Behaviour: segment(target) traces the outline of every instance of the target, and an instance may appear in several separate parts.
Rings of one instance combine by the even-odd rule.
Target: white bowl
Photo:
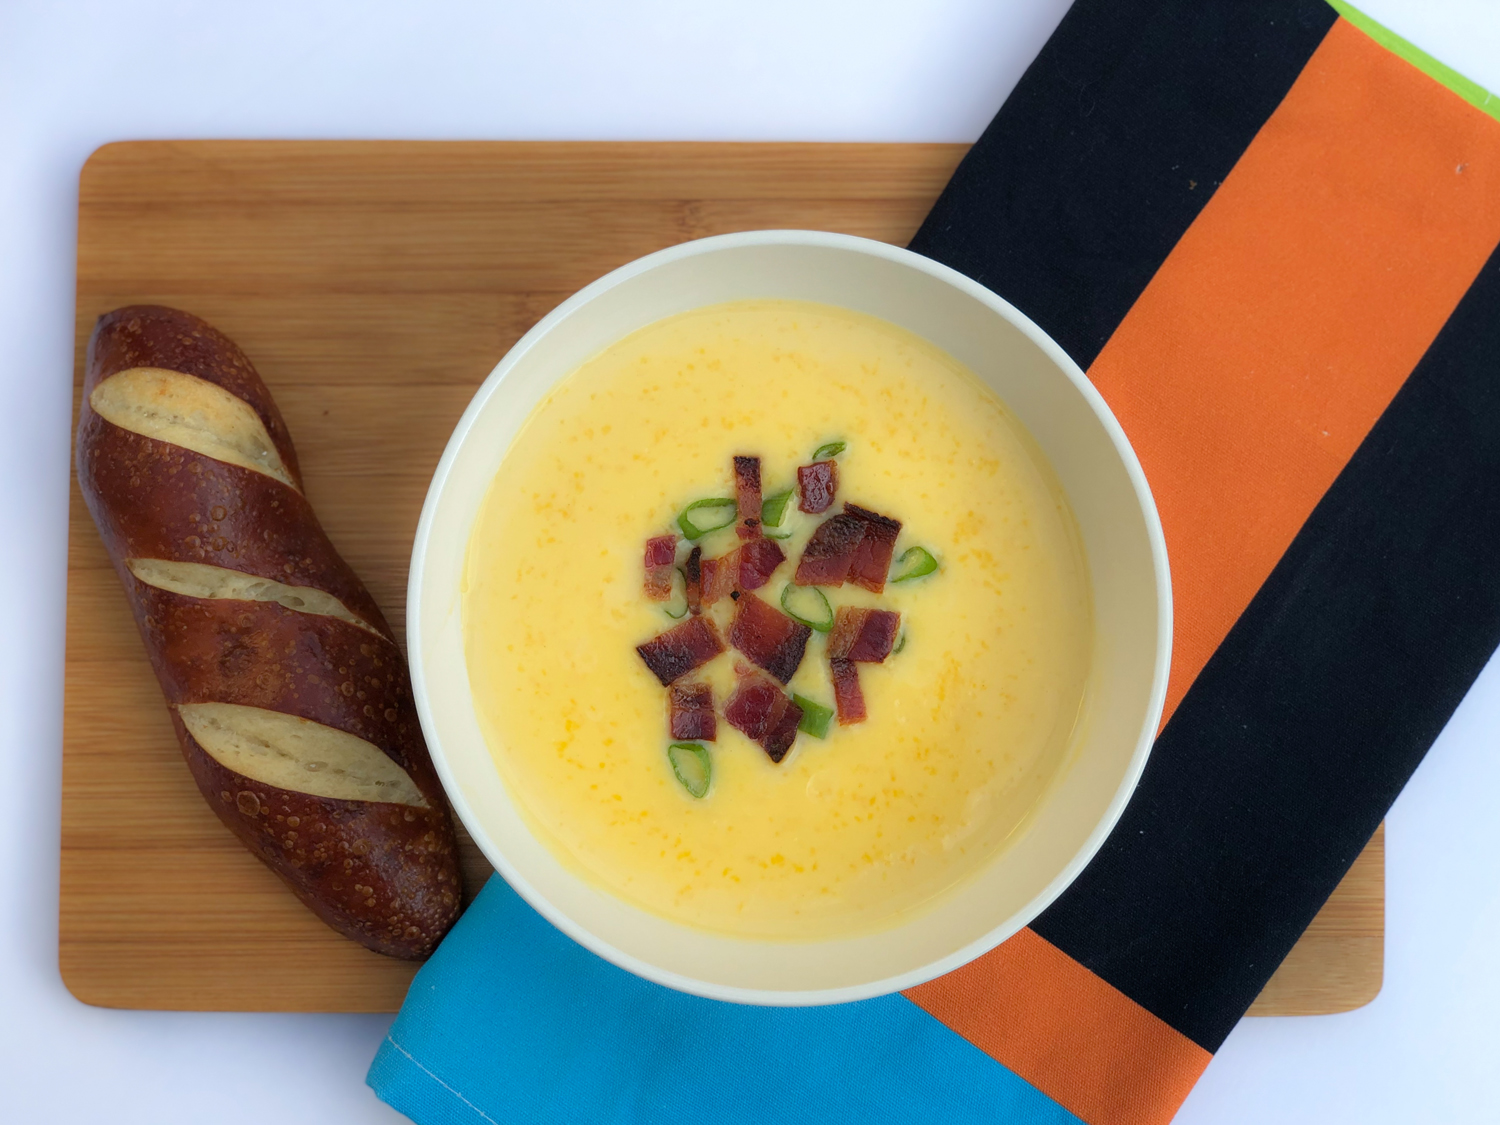
[[[1119,425],[1077,365],[1031,321],[993,293],[955,271],[909,251],[856,237],[809,231],[758,231],[701,239],[648,255],[592,283],[545,317],[497,364],[464,413],[435,472],[417,531],[409,582],[408,641],[416,700],[432,757],[455,811],[498,873],[544,917],[592,952],[649,980],[701,996],[748,1003],[798,1005],[852,1001],[905,989],[957,968],[1013,935],[1052,902],[1087,864],[1115,824],[1143,768],[1164,704],[1171,639],[1171,601],[1165,544],[1147,482]],[[522,422],[553,385],[601,349],[650,322],[700,306],[747,298],[801,299],[842,306],[893,322],[935,343],[977,373],[1024,424],[1049,460],[1076,516],[1090,567],[1095,626],[1093,661],[1085,707],[1062,771],[1021,833],[990,864],[931,906],[891,929],[855,937],[804,943],[736,939],[687,927],[627,904],[572,873],[529,831],[494,764],[473,707],[464,651],[459,600],[467,543],[485,492]]]

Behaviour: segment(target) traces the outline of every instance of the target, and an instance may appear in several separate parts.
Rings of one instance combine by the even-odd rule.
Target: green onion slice
[[[688,541],[695,541],[707,533],[727,527],[735,522],[737,513],[737,501],[729,498],[705,498],[689,504],[679,516],[677,522]]]
[[[791,538],[793,533],[789,531],[779,534],[764,533],[764,538],[775,540],[786,540]]]
[[[915,546],[905,551],[900,557],[899,565],[908,568],[890,580],[894,583],[904,582],[934,573],[938,568],[938,561],[926,548]],[[910,566],[906,565],[912,560]]]
[[[676,573],[681,576],[683,583],[683,588],[680,612],[673,612],[669,602],[663,609],[667,616],[675,620],[680,619],[686,615],[689,609],[686,596],[686,577],[684,568],[676,568]]]
[[[789,489],[763,500],[761,515],[761,524],[770,527],[780,527],[793,491]]]
[[[780,601],[782,609],[794,620],[821,633],[829,633],[834,622],[834,612],[828,600],[821,590],[816,587],[806,587],[798,586],[794,583],[788,583],[783,590]],[[794,591],[802,593],[800,600],[804,610],[820,615],[815,618],[801,615],[791,604]],[[815,604],[811,598],[817,599]]]
[[[826,738],[831,718],[834,714],[833,710],[798,694],[793,694],[792,699],[795,704],[802,709],[803,714],[798,726],[798,730],[820,739]]]
[[[672,743],[668,750],[668,757],[675,776],[692,797],[701,798],[707,793],[712,775],[711,760],[707,749],[700,744],[689,742]]]
[[[836,441],[822,445],[813,453],[812,458],[813,462],[835,458],[844,452],[847,446],[845,441]]]
[[[898,654],[905,648],[907,641],[907,635],[906,631],[903,627],[899,634],[892,650],[892,654]]]

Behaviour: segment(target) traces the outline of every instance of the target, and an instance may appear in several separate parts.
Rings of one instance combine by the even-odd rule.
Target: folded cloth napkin
[[[1484,94],[1354,12],[1312,0],[1079,0],[955,176],[912,245],[986,284],[1034,318],[1084,366],[1127,430],[1155,491],[1172,560],[1177,623],[1167,715],[1139,789],[1097,859],[1031,927],[965,968],[899,996],[819,1011],[746,1009],[673,994],[603,964],[545,925],[495,879],[417,980],[369,1075],[378,1094],[419,1121],[1004,1121],[1140,1125],[1165,1122],[1345,872],[1500,640],[1500,123],[1479,108]]]

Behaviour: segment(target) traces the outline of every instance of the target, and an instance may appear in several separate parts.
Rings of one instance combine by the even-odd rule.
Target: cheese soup
[[[1087,571],[1071,515],[1039,450],[997,397],[962,365],[929,343],[887,322],[824,305],[767,299],[707,307],[657,322],[608,347],[559,383],[525,423],[491,485],[469,542],[462,607],[468,669],[481,725],[499,770],[531,827],[562,861],[601,888],[657,914],[712,931],[777,940],[815,940],[891,926],[984,866],[1014,837],[1063,765],[1088,678],[1092,639]]]

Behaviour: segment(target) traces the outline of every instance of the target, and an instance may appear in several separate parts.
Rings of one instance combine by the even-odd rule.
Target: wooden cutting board
[[[710,234],[765,227],[822,228],[905,244],[966,149],[958,145],[895,145],[297,142],[142,142],[108,145],[90,158],[81,175],[77,293],[77,386],[92,323],[118,304],[149,302],[183,307],[208,319],[244,347],[273,391],[295,438],[310,495],[329,533],[400,632],[410,545],[428,480],[451,430],[476,387],[518,336],[570,293],[621,263],[670,244]],[[200,799],[185,766],[120,588],[75,486],[71,499],[62,821],[60,965],[67,987],[84,1002],[115,1007],[208,1010],[394,1011],[416,968],[366,951],[324,927],[227,833]],[[1383,838],[1378,835],[1251,1011],[1262,1014],[1334,1013],[1367,1003],[1380,988],[1383,951]],[[465,839],[469,889],[477,889],[490,869]]]

